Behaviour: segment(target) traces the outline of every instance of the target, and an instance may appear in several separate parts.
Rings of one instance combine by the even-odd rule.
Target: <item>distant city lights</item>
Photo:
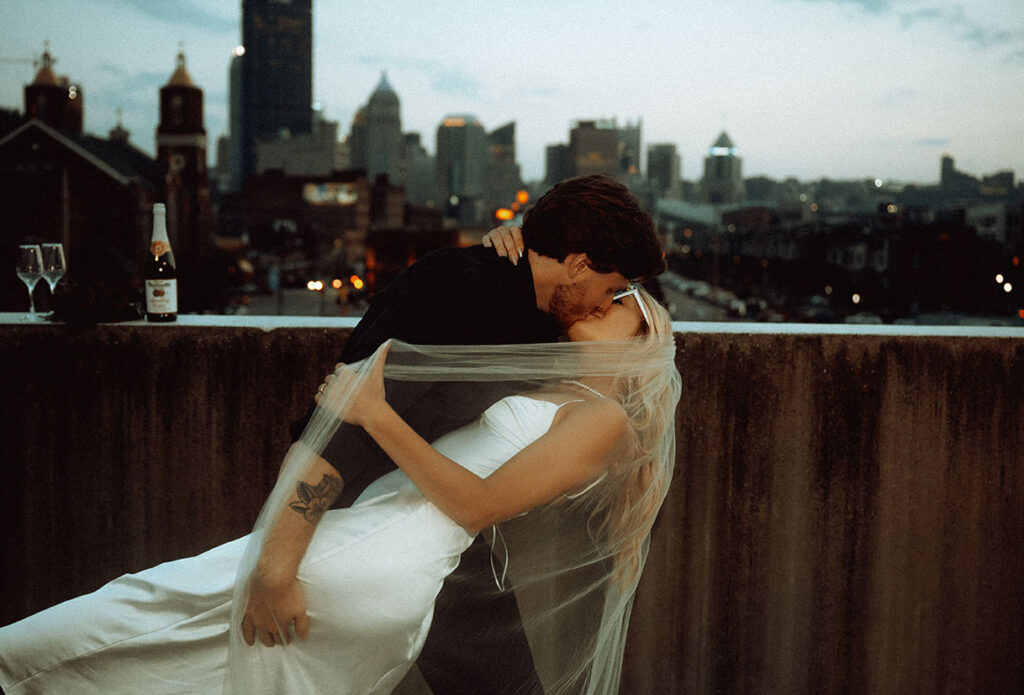
[[[854,293],[851,298],[852,303],[856,305],[856,304],[860,304],[860,303],[862,299],[861,295],[858,293]]]
[[[1010,293],[1013,291],[1013,287],[1011,283],[1008,282],[1003,285],[1003,289],[1005,293]]]
[[[995,282],[998,284],[1002,284],[1005,280],[1004,276],[1001,274],[997,274],[995,277]]]
[[[311,280],[307,282],[307,289],[311,291],[322,291],[324,288],[324,283],[319,280]]]

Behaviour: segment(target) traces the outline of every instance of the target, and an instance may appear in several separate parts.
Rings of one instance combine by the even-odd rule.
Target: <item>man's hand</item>
[[[242,625],[242,637],[249,646],[254,646],[256,639],[267,646],[290,643],[289,629],[294,625],[294,632],[301,640],[309,639],[309,621],[307,616],[304,595],[297,579],[293,577],[289,579],[271,579],[257,567],[251,579],[249,599]]]
[[[492,247],[499,256],[507,257],[516,266],[525,249],[523,241],[521,228],[517,226],[500,226],[489,231],[482,239],[482,246],[487,247]]]

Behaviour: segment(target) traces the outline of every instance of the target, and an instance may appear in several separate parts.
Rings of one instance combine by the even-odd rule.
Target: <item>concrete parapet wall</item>
[[[1024,693],[1024,333],[965,335],[952,331],[814,333],[800,327],[754,328],[679,324],[677,338],[684,393],[677,417],[677,463],[672,489],[656,528],[631,625],[624,693]],[[261,329],[258,322],[184,319],[174,326],[116,325],[71,334],[60,326],[16,324],[10,318],[0,329],[0,536],[3,540],[0,625],[90,589],[119,574],[199,551],[247,532],[271,484],[288,441],[287,423],[304,411],[320,378],[331,369],[349,330],[337,321]]]

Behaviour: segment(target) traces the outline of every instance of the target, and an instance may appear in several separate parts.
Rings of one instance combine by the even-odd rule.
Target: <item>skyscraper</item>
[[[678,198],[680,194],[681,162],[675,145],[670,143],[653,144],[648,147],[647,162],[647,178],[650,185],[657,197],[672,198]]]
[[[243,144],[242,139],[243,124],[242,67],[244,56],[244,46],[238,45],[233,51],[229,67],[228,86],[229,125],[227,143],[218,145],[218,178],[222,190],[236,192],[241,189],[242,181]]]
[[[421,135],[417,132],[405,133],[403,149],[405,164],[405,189],[407,201],[415,205],[432,205],[436,199],[436,192],[434,182],[434,158],[428,154],[421,142]]]
[[[510,206],[516,199],[517,192],[522,186],[520,168],[516,161],[515,123],[511,122],[487,134],[487,151],[485,185],[485,208],[495,209]]]
[[[283,131],[295,134],[312,132],[312,0],[242,0],[242,35],[244,52],[242,59],[241,100],[242,182],[256,170],[256,142],[277,137]]]
[[[569,145],[569,163],[571,176],[583,176],[597,174],[603,174],[615,177],[620,176],[620,154],[621,150],[618,128],[613,124],[594,121],[580,121],[570,130]]]
[[[365,109],[365,125],[367,168],[367,176],[372,182],[378,175],[387,175],[392,184],[401,186],[404,181],[402,162],[403,137],[401,129],[400,104],[399,98],[387,80],[386,74],[382,73],[379,84],[371,95]]]
[[[616,122],[613,118],[612,125],[617,129],[620,146],[619,157],[619,173],[627,181],[641,176],[642,128],[642,119],[638,119],[635,123],[627,121],[626,126],[618,127]]]
[[[447,116],[436,130],[435,180],[442,207],[448,215],[464,222],[476,222],[481,220],[486,168],[486,136],[483,126],[474,116],[466,115]]]
[[[569,154],[568,145],[562,143],[547,145],[545,160],[545,175],[544,182],[546,186],[551,187],[561,181],[571,177],[571,169],[569,161]]]
[[[744,202],[745,194],[742,175],[742,160],[737,154],[735,146],[724,130],[709,150],[709,155],[705,158],[702,188],[704,201],[712,204]]]

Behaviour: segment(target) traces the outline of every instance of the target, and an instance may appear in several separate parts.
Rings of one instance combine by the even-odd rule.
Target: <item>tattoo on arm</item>
[[[300,501],[291,502],[290,506],[292,510],[302,515],[306,521],[315,525],[333,502],[342,489],[342,482],[340,477],[324,474],[321,481],[315,487],[301,480],[295,490]]]

